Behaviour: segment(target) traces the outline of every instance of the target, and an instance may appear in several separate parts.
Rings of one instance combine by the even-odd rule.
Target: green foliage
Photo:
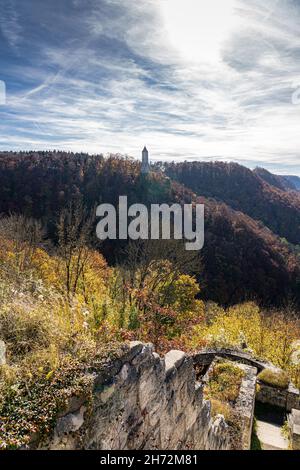
[[[258,451],[262,450],[262,446],[260,441],[257,435],[257,422],[255,416],[253,420],[253,425],[251,439],[251,445],[250,450],[257,451]]]
[[[36,370],[29,376],[22,378],[13,385],[7,385],[0,408],[1,425],[0,430],[0,449],[17,449],[28,445],[36,435],[40,440],[52,430],[57,419],[58,414],[67,409],[70,397],[80,397],[87,405],[91,404],[93,379],[91,374],[86,374],[87,370],[93,371],[93,363],[97,364],[97,371],[108,358],[116,354],[117,349],[98,347],[96,351],[91,352],[83,359],[66,354],[61,360],[59,366],[56,370],[43,375],[40,370]]]
[[[139,314],[138,310],[135,306],[131,306],[129,312],[128,329],[131,330],[136,330],[141,326],[139,318]]]

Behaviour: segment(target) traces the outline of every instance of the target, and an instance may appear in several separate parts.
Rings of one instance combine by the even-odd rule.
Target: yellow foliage
[[[223,402],[234,402],[237,398],[239,393],[242,380],[244,376],[244,371],[239,367],[235,364],[229,361],[221,361],[214,364],[212,369],[209,374],[208,382],[205,387],[204,391],[206,398],[213,398],[219,400]]]
[[[230,405],[229,404],[224,402],[217,399],[210,399],[211,407],[211,413],[214,418],[218,415],[222,415],[224,418],[227,424],[231,424],[234,420],[234,416],[233,411]]]
[[[200,341],[207,340],[210,346],[215,347],[245,347],[253,352],[256,356],[267,359],[279,367],[288,369],[292,368],[291,361],[293,350],[292,342],[300,338],[300,324],[298,319],[295,319],[284,312],[271,312],[267,314],[259,308],[256,304],[249,302],[230,308],[227,310],[219,309],[215,316],[211,317],[202,325],[198,325],[194,327],[192,338],[189,346],[195,349]]]
[[[36,272],[38,276],[40,276],[47,285],[56,287],[58,288],[61,284],[61,279],[59,275],[59,259],[56,257],[52,257],[44,250],[37,248],[34,252],[32,259],[32,267]]]
[[[179,320],[190,319],[194,318],[203,319],[204,315],[204,303],[196,299],[196,297],[200,292],[200,288],[195,278],[195,277],[183,274],[173,282],[170,280],[167,284],[162,287],[161,292],[164,297],[164,300],[167,305],[172,306],[177,313]]]

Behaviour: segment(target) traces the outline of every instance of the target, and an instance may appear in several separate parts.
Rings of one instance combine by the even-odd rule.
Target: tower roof
[[[146,151],[147,151],[146,145],[145,147],[144,145],[143,152]]]

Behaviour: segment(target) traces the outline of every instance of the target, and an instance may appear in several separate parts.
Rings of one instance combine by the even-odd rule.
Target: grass
[[[251,445],[250,450],[258,451],[262,450],[261,442],[260,441],[257,435],[257,422],[255,417],[254,416],[253,425],[253,426],[251,438]]]
[[[209,379],[204,388],[204,394],[205,398],[210,400],[211,404],[211,411],[213,418],[217,415],[223,415],[226,422],[229,427],[230,443],[231,449],[241,449],[241,423],[238,414],[235,412],[234,407],[235,402],[239,395],[242,380],[244,376],[244,372],[241,368],[229,361],[217,360],[213,365],[209,373]]]
[[[59,413],[67,408],[69,397],[80,396],[89,402],[92,390],[92,381],[87,372],[99,369],[105,361],[121,347],[116,338],[106,337],[100,330],[94,331],[87,322],[86,307],[77,300],[70,304],[55,290],[41,284],[37,294],[36,289],[32,290],[29,275],[21,287],[11,279],[4,279],[0,274],[0,338],[5,342],[7,350],[7,364],[0,366],[0,449],[17,449],[31,446],[34,435],[39,442],[53,429]]]
[[[281,429],[281,434],[290,444],[291,438],[291,431],[290,426],[288,421],[286,420],[283,425]]]
[[[287,373],[283,371],[274,371],[270,369],[265,369],[259,373],[257,379],[258,377],[258,380],[267,385],[268,385],[284,390],[288,388],[289,382],[289,377]]]
[[[87,406],[92,405],[93,378],[92,373],[101,371],[102,367],[121,353],[120,345],[114,347],[106,345],[105,347],[97,347],[93,354],[87,355],[85,359],[73,357],[69,354],[60,359],[60,364],[56,369],[45,375],[42,371],[37,370],[26,378],[22,378],[8,386],[8,382],[6,379],[6,387],[0,408],[0,449],[6,449],[10,450],[30,447],[36,438],[39,443],[48,435],[54,427],[59,414],[67,410],[70,397],[80,397]],[[7,373],[8,366],[3,366],[0,371]]]
[[[210,400],[211,404],[211,413],[214,418],[218,415],[223,415],[224,418],[227,424],[229,424],[233,422],[233,411],[229,404],[228,404],[216,399],[212,399]]]
[[[205,394],[207,398],[212,399],[218,400],[222,402],[229,403],[233,404],[236,400],[239,394],[241,383],[244,376],[244,371],[239,367],[228,361],[224,361],[220,362],[216,362],[213,367],[209,374],[209,380],[205,388]]]
[[[8,308],[1,309],[0,314],[0,331],[1,337],[7,345],[9,352],[12,357],[21,357],[35,350],[47,348],[51,343],[54,335],[59,334],[59,330],[55,331],[55,318],[49,318],[49,312],[45,309],[31,309],[27,310],[24,306],[13,305],[9,305]]]

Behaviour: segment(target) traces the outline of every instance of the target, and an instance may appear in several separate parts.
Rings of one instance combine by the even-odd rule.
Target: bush
[[[8,350],[12,356],[22,356],[32,351],[49,346],[52,332],[53,319],[51,323],[48,315],[43,314],[37,310],[32,310],[26,311],[25,308],[18,306],[10,306],[9,308],[5,309],[0,312],[0,331],[1,337],[8,346]]]
[[[244,376],[244,372],[239,366],[235,365],[228,361],[223,361],[215,363],[211,372],[209,376],[209,381],[205,388],[206,395],[210,398],[219,400],[223,402],[234,402],[238,397],[243,376]]]
[[[265,369],[259,374],[258,375],[258,380],[259,380],[265,384],[268,385],[282,389],[287,389],[289,384],[289,377],[287,373],[283,371],[274,371],[270,369]]]
[[[11,382],[15,377],[10,377],[12,373],[8,366],[1,366],[0,371],[0,450],[26,448],[30,447],[31,440],[36,437],[41,440],[52,432],[60,413],[67,409],[70,397],[83,397],[86,402],[86,406],[90,406],[92,402],[92,393],[94,382],[93,374],[86,371],[101,371],[102,366],[106,367],[109,360],[117,360],[125,351],[116,343],[115,345],[99,345],[84,358],[80,359],[69,354],[61,357],[60,363],[56,370],[51,371],[47,375],[39,370],[32,370],[32,374],[28,374],[27,377],[20,377],[17,383],[10,387],[7,381],[7,376]],[[4,373],[7,387],[1,391],[1,378]]]

